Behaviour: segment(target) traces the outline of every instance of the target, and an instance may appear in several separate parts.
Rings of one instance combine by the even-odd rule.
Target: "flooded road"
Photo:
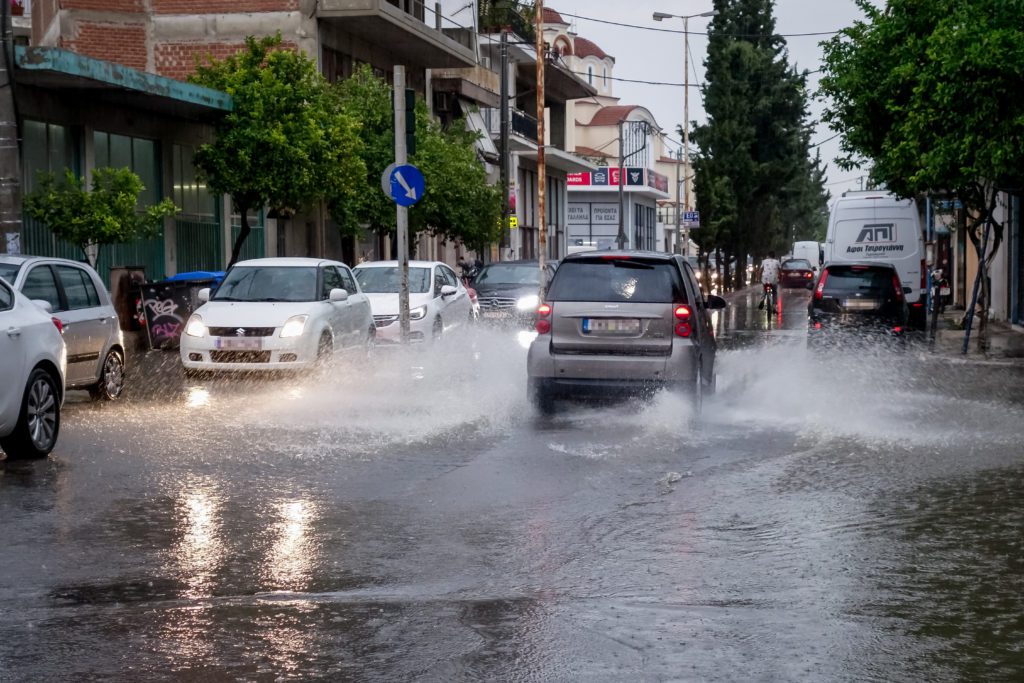
[[[918,347],[810,354],[804,347],[807,291],[786,290],[781,311],[769,317],[742,293],[718,317],[718,391],[695,424],[683,399],[665,395],[643,405],[566,406],[552,419],[537,418],[525,402],[525,350],[513,335],[485,332],[446,340],[445,351],[376,355],[312,379],[181,381],[174,355],[146,359],[123,403],[95,406],[75,397],[67,404],[58,451],[46,462],[0,462],[0,680],[519,680],[1019,680],[1024,674],[1024,372],[1016,365],[954,363]]]

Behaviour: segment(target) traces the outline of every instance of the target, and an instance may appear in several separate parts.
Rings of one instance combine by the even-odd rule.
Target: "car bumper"
[[[401,327],[399,321],[395,320],[386,325],[376,327],[375,346],[380,347],[396,346],[401,344]],[[420,344],[429,340],[431,329],[427,322],[426,317],[418,320],[410,320],[409,334],[410,334],[409,342],[413,344]]]
[[[235,338],[204,337],[198,338],[183,335],[179,349],[181,361],[185,368],[191,370],[226,372],[264,372],[301,370],[311,368],[317,362],[317,350],[315,340],[305,337],[288,338],[284,339],[274,336],[245,338],[259,340],[259,348],[247,349],[224,348],[224,346],[239,343]]]

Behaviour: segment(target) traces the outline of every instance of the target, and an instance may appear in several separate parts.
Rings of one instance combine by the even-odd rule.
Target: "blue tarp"
[[[188,272],[180,273],[170,277],[165,281],[197,281],[214,280],[218,285],[225,275],[225,271],[192,271]]]

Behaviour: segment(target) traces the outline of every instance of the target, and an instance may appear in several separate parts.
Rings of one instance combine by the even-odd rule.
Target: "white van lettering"
[[[856,240],[857,243],[872,242],[896,242],[896,232],[894,223],[887,223],[885,224],[865,224],[862,228]]]

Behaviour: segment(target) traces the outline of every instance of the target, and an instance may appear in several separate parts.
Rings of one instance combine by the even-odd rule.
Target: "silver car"
[[[528,382],[530,398],[541,412],[551,412],[555,399],[586,399],[614,395],[625,396],[648,395],[661,388],[680,389],[693,397],[698,410],[704,393],[714,391],[716,344],[708,311],[725,307],[725,301],[717,296],[703,297],[691,265],[681,256],[654,252],[596,251],[568,255],[559,265],[537,317],[537,336],[530,346],[528,360]]]
[[[2,255],[0,259],[0,275],[29,299],[41,303],[62,325],[67,354],[66,389],[87,389],[94,399],[113,400],[120,396],[124,388],[125,352],[119,321],[109,294],[97,273],[86,264],[60,258]]]

